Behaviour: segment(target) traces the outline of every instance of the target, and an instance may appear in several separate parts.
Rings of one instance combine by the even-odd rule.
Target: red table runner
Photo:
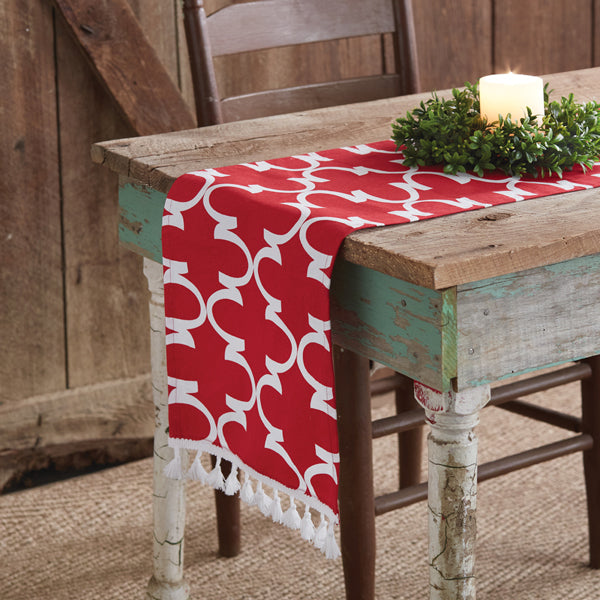
[[[169,476],[200,479],[229,494],[240,492],[243,501],[258,505],[264,514],[297,530],[330,557],[339,556],[332,525],[338,521],[337,486],[339,461],[329,316],[329,288],[334,259],[345,236],[356,229],[418,220],[600,185],[600,163],[590,173],[575,169],[563,178],[519,179],[493,172],[483,179],[471,174],[446,175],[437,167],[415,169],[404,166],[391,140],[372,144],[190,173],[178,178],[170,190],[164,209],[162,236],[165,296],[170,445],[176,449],[175,458],[165,469]],[[216,467],[208,472],[199,460],[203,451],[217,457]],[[192,466],[184,465],[179,449],[197,450]],[[222,458],[234,464],[226,479],[220,467]],[[321,513],[316,528],[308,509]]]

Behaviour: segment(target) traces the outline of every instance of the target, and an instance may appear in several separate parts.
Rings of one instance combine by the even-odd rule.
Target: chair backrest
[[[184,17],[199,126],[353,102],[363,101],[416,92],[420,89],[412,8],[411,0],[264,0],[230,5],[206,17],[202,0],[184,0]],[[266,91],[228,98],[220,98],[217,88],[213,57],[292,45],[388,33],[393,34],[396,73],[387,74]]]

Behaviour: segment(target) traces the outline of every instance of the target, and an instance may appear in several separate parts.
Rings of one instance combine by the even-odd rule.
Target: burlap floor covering
[[[151,461],[145,460],[74,479],[0,497],[0,600],[107,600],[142,599],[151,567]],[[579,453],[480,484],[478,499],[478,600],[600,600],[600,572],[587,569],[586,505]],[[212,491],[194,482],[188,487],[188,518],[185,565],[194,600],[245,599],[340,599],[344,597],[341,561],[328,561],[295,533],[267,521],[256,508],[243,508],[243,553],[235,559],[220,559],[215,555],[216,539]],[[428,594],[427,575],[426,506],[423,502],[378,518],[377,597],[383,599],[426,599]],[[479,432],[482,461],[562,437],[561,431],[494,408],[484,410]],[[376,440],[376,489],[392,489],[395,483],[394,440]],[[578,410],[578,389],[576,384],[546,394],[544,404]],[[383,415],[387,410],[380,401],[375,411]]]

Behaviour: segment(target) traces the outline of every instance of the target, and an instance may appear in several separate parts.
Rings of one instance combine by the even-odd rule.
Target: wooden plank
[[[194,117],[145,35],[126,0],[113,0],[102,2],[91,0],[53,0],[64,16],[70,32],[78,42],[96,73],[116,102],[123,116],[137,133],[141,135],[192,128],[196,125]]]
[[[439,220],[358,232],[347,237],[342,250],[345,259],[427,287],[438,289],[599,252],[600,224],[597,219],[597,189],[533,200],[475,212],[455,215]],[[164,165],[172,163],[174,172],[252,160],[316,149],[327,141],[344,139],[367,141],[385,126],[386,118],[375,114],[398,110],[399,101],[415,103],[415,97],[389,100],[238,123],[235,127],[224,125],[178,135],[153,136],[142,141],[127,140],[96,146],[97,158],[112,157],[123,160],[127,171],[143,182],[148,173],[152,178],[161,172],[164,179],[149,183],[158,190],[169,189],[161,185],[172,176]],[[549,77],[559,89],[569,86],[583,99],[600,96],[599,68]],[[440,252],[447,244],[449,230],[453,231],[453,252]],[[161,149],[176,149],[170,154],[161,153]],[[132,160],[131,155],[149,154]],[[358,118],[367,112],[371,118]]]
[[[492,72],[492,0],[454,0],[441,2],[437,0],[417,0],[413,4],[422,89],[442,89],[461,86],[467,81],[475,82],[482,76]],[[504,6],[504,1],[495,4]],[[517,13],[521,10],[519,6]]]
[[[430,98],[429,92],[338,107],[332,107],[259,119],[251,121],[207,127],[197,130],[100,143],[92,148],[92,159],[121,174],[132,176],[160,191],[167,192],[176,177],[190,170],[234,164],[250,160],[259,160],[345,145],[373,142],[389,137],[393,119],[418,105],[421,100]],[[578,101],[600,100],[600,68],[594,68],[545,76],[556,96],[573,92]],[[438,93],[446,97],[449,90],[443,90]]]
[[[382,363],[393,369],[436,389],[447,391],[451,388],[451,381],[456,375],[456,295],[454,290],[436,291],[414,285],[342,260],[337,260],[334,268],[331,291],[331,318],[333,342]]]
[[[348,102],[363,102],[397,95],[401,81],[397,75],[375,75],[370,77],[348,79],[327,83],[312,84],[299,87],[272,90],[239,96],[224,100],[221,104],[225,121],[233,121],[312,109],[322,107],[344,104]]]
[[[263,0],[258,2],[233,4],[214,13],[208,20],[209,33],[212,51],[215,56],[245,52],[274,47],[295,45],[334,39],[382,33],[394,30],[394,16],[391,0],[371,0],[367,3],[358,2],[348,6],[346,0],[329,0],[325,3],[318,0]],[[238,23],[244,23],[244,27],[240,29]],[[265,31],[264,23],[270,25]]]
[[[147,286],[141,271],[141,259],[119,248],[116,227],[118,216],[117,179],[87,161],[90,145],[101,136],[132,135],[132,131],[118,114],[107,92],[103,89],[69,35],[62,21],[57,19],[57,51],[61,148],[61,174],[63,203],[66,305],[66,336],[68,348],[68,387],[78,387],[113,379],[132,377],[149,371],[149,343],[147,331]]]
[[[358,77],[364,77],[382,73],[383,66],[380,42],[380,36],[368,36],[351,39],[318,42],[301,46],[293,46],[264,50],[237,55],[230,55],[215,58],[218,90],[223,98],[275,89],[314,84]],[[307,105],[303,110],[311,108]]]
[[[600,189],[596,188],[502,205],[497,207],[450,215],[440,219],[359,231],[347,237],[343,246],[342,255],[345,259],[427,287],[440,289],[592,254],[600,251],[600,221],[598,217]]]
[[[544,0],[530,0],[525,4],[520,0],[504,0],[495,3],[494,20],[495,63],[494,68],[496,72],[505,72],[511,70],[522,73],[535,74],[586,68],[592,66],[592,3],[588,0],[555,0],[550,4]],[[515,18],[521,12],[524,18]]]
[[[600,253],[578,259],[462,286],[457,290],[458,318],[458,388],[462,389],[533,370],[600,353]]]
[[[154,431],[154,417],[152,405],[152,389],[150,375],[145,374],[129,379],[119,379],[83,387],[30,397],[19,402],[0,407],[0,455],[8,450],[16,451],[55,445],[97,440],[151,438]]]
[[[178,47],[181,43],[185,47],[185,39],[179,39],[176,20],[176,7],[181,4],[178,0],[128,0],[129,5],[147,39],[150,43],[157,57],[175,85],[179,88],[181,84],[178,60]],[[194,106],[188,102],[188,106]]]
[[[0,243],[2,251],[0,286],[1,309],[0,332],[2,351],[0,358],[0,406],[10,408],[23,397],[61,389],[65,384],[65,356],[63,322],[63,293],[59,179],[56,167],[57,161],[56,92],[54,80],[52,9],[43,2],[22,2],[18,0],[8,0],[0,4],[0,77],[3,98],[0,112],[1,150],[3,175],[0,179]]]
[[[592,189],[570,194],[564,194],[447,216],[443,218],[393,226],[361,230],[347,236],[339,256],[350,262],[432,289],[443,289],[466,283],[592,254],[600,251],[600,225],[597,218],[599,189]],[[120,190],[120,239],[130,250],[161,262],[160,227],[165,194],[124,177]],[[444,252],[448,239],[452,239],[452,252]]]
[[[384,139],[390,135],[390,124],[394,117],[412,108],[421,101],[428,98],[430,94],[418,94],[411,96],[314,110],[228,124],[212,126],[184,132],[119,140],[95,144],[92,149],[93,160],[120,174],[131,176],[159,191],[167,192],[176,177],[194,168],[205,168],[240,163],[253,156],[252,161],[278,157],[300,152],[316,150],[357,143],[372,142]]]
[[[72,476],[76,471],[83,472],[109,466],[113,466],[135,460],[139,460],[152,456],[152,438],[143,437],[132,439],[121,438],[115,439],[81,441],[21,450],[9,450],[0,453],[0,492],[28,487],[32,484],[48,483],[63,477]],[[43,471],[37,475],[36,471]]]

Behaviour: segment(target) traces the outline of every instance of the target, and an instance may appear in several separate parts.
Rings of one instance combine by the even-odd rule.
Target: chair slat
[[[262,1],[230,5],[211,15],[208,20],[208,28],[212,52],[214,56],[328,40],[391,32],[395,31],[395,22],[392,2],[388,0],[372,0],[350,3],[345,0],[262,0]],[[244,27],[240,28],[239,23],[244,23]]]
[[[379,75],[297,87],[272,90],[223,99],[221,103],[223,114],[225,121],[233,121],[286,113],[351,103],[381,99],[399,95],[400,78],[395,74],[383,76]]]

